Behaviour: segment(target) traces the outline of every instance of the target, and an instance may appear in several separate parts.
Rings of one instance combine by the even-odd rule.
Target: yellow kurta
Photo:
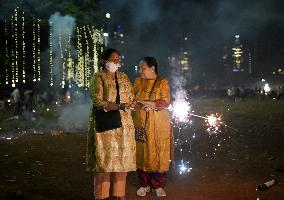
[[[149,116],[145,126],[147,134],[147,141],[144,143],[140,142],[136,142],[136,150],[137,168],[142,169],[149,172],[164,172],[168,171],[169,167],[170,159],[170,149],[172,133],[169,110],[163,109],[159,111],[149,111]],[[167,79],[160,77],[157,81],[152,93],[150,100],[165,100],[169,105],[170,101],[170,90],[169,85]],[[136,78],[134,85],[134,91],[136,99],[141,100],[149,100],[149,95],[155,81],[146,79]],[[145,121],[146,113],[144,110],[134,111],[133,118],[135,127],[141,127],[141,124]]]
[[[87,163],[87,167],[89,170],[93,170],[97,172],[121,172],[136,171],[136,151],[135,132],[132,117],[130,111],[120,111],[122,124],[123,127],[103,132],[97,132],[95,129],[94,120],[92,116],[91,116],[89,121],[90,125],[88,136]],[[117,94],[115,80],[104,72],[100,72],[96,74],[91,82],[90,87],[90,93],[93,104],[97,107],[103,107],[108,102],[115,102]],[[120,93],[120,103],[132,103],[134,98],[133,88],[126,74],[118,72],[118,81]]]

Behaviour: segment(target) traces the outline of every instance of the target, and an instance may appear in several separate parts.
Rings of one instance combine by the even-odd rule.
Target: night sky
[[[184,37],[188,37],[189,39],[186,45],[190,53],[190,60],[194,75],[193,78],[200,79],[200,75],[206,73],[208,78],[216,79],[225,72],[222,62],[223,50],[224,46],[231,48],[234,41],[234,35],[239,34],[244,48],[250,50],[254,56],[255,73],[260,75],[265,74],[271,74],[272,68],[277,67],[284,66],[284,1],[278,0],[255,0],[249,1],[233,0],[222,0],[218,1],[208,0],[181,0],[177,1],[163,0],[108,0],[92,1],[86,0],[78,1],[68,0],[64,1],[52,0],[44,0],[40,1],[34,0],[24,0],[4,1],[0,1],[0,20],[3,26],[4,19],[8,17],[16,6],[22,7],[31,17],[35,16],[47,21],[54,12],[58,11],[64,14],[64,10],[67,6],[70,14],[74,11],[77,24],[104,24],[105,13],[110,12],[112,17],[109,26],[113,31],[117,25],[121,25],[125,34],[125,44],[121,51],[126,57],[126,67],[132,70],[134,65],[137,65],[140,57],[147,56],[155,56],[158,60],[160,67],[160,71],[169,76],[169,69],[167,60],[168,56],[176,54],[179,49]],[[72,5],[70,10],[70,1]]]
[[[259,72],[271,71],[272,66],[281,64],[281,57],[280,53],[284,46],[284,38],[282,37],[284,33],[284,2],[275,0],[249,1],[239,1],[225,0],[219,1],[205,0],[199,1],[189,0],[171,1],[167,0],[159,1],[146,0],[142,1],[131,1],[124,0],[120,1],[103,1],[100,5],[103,9],[112,13],[112,24],[120,24],[124,27],[127,39],[126,48],[126,53],[131,64],[142,56],[149,55],[156,56],[162,65],[166,65],[166,57],[177,50],[179,41],[185,36],[189,37],[188,47],[191,54],[191,59],[193,70],[198,73],[204,72],[212,76],[218,77],[223,71],[222,60],[223,46],[232,44],[235,34],[240,34],[243,46],[250,49],[257,55],[255,59]]]

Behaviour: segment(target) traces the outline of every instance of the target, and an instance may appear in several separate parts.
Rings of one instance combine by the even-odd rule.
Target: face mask
[[[111,72],[113,73],[116,72],[121,65],[120,64],[116,64],[112,62],[107,62],[106,64],[106,68]]]

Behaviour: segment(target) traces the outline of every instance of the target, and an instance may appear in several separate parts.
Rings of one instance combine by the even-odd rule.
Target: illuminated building
[[[222,57],[223,65],[225,72],[226,75],[230,76],[233,74],[238,74],[238,72],[243,72],[241,73],[245,75],[250,74],[248,75],[254,74],[256,70],[255,67],[255,52],[253,49],[245,48],[241,43],[240,39],[240,35],[234,35],[234,40],[232,45],[225,45],[223,49],[223,53]]]
[[[242,45],[240,41],[240,35],[235,35],[235,44],[233,48],[232,49],[233,53],[232,51],[233,63],[233,72],[238,72],[242,71],[242,72],[244,71],[243,64],[243,49]]]
[[[111,46],[116,49],[119,49],[121,53],[121,56],[122,66],[126,65],[125,64],[125,57],[124,53],[125,47],[125,36],[124,31],[121,25],[117,25],[119,26],[116,26],[115,31],[114,29],[113,36]]]
[[[115,30],[113,34],[113,45],[116,46],[123,46],[125,42],[124,37],[124,33],[122,27],[119,25],[118,25]]]
[[[190,52],[188,49],[188,37],[184,37],[179,49],[178,49],[177,53],[175,53],[171,56],[168,57],[169,63],[172,70],[174,72],[182,73],[187,79],[191,80],[192,71],[192,67],[190,61]]]

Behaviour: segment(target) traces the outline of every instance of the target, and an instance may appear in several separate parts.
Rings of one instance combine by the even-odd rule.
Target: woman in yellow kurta
[[[87,166],[89,170],[95,171],[95,190],[94,194],[96,199],[104,199],[109,197],[110,181],[110,173],[113,173],[113,195],[119,199],[125,199],[125,187],[127,171],[136,171],[136,144],[134,134],[134,127],[131,112],[128,108],[133,101],[134,97],[133,89],[129,80],[126,74],[116,71],[120,64],[119,52],[113,49],[108,49],[103,53],[102,58],[105,69],[101,72],[96,73],[90,85],[90,94],[92,99],[93,105],[96,109],[102,109],[106,112],[113,110],[119,110],[120,113],[122,126],[114,129],[101,132],[98,132],[96,127],[95,120],[97,116],[95,110],[91,113],[88,137],[87,160]],[[119,88],[120,104],[116,104],[117,90],[116,83],[118,83]],[[105,119],[109,121],[113,119]]]
[[[135,128],[145,126],[147,138],[145,142],[136,141],[137,171],[141,187],[137,192],[137,196],[145,196],[147,192],[149,192],[152,187],[155,191],[158,197],[166,196],[163,186],[166,179],[165,173],[169,170],[171,151],[172,129],[171,130],[170,115],[167,109],[170,102],[170,90],[168,82],[166,78],[160,77],[157,76],[157,63],[154,57],[145,57],[139,62],[140,68],[141,76],[136,79],[134,85],[134,90],[136,102],[138,102],[135,107],[135,111],[133,117]],[[148,112],[148,116],[146,120],[146,112]]]

